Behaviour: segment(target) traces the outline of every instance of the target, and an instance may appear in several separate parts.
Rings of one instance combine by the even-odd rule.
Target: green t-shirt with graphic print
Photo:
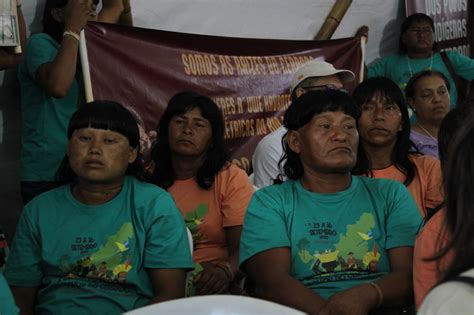
[[[180,213],[171,197],[168,193],[154,185],[141,182],[132,177],[126,177],[121,191],[115,198],[101,205],[85,205],[77,201],[71,193],[71,185],[65,185],[40,195],[27,204],[19,222],[5,271],[5,276],[10,285],[39,288],[35,313],[40,314],[118,314],[146,305],[154,295],[151,282],[146,269],[177,268],[190,269],[194,267],[189,247],[185,226]]]
[[[289,180],[280,185],[266,187],[256,192],[250,202],[244,222],[240,248],[240,265],[245,271],[245,262],[253,256],[263,251],[280,247],[289,247],[291,251],[291,275],[324,298],[328,298],[333,294],[362,283],[375,280],[389,273],[390,269],[388,250],[398,247],[413,246],[417,232],[422,220],[414,200],[403,185],[395,181],[353,176],[350,187],[343,191],[332,194],[321,194],[311,192],[302,187],[300,181]]]

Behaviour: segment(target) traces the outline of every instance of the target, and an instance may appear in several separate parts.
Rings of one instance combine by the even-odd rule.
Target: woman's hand
[[[70,0],[67,4],[64,10],[64,20],[65,30],[72,31],[79,34],[86,25],[88,20],[95,19],[96,15],[95,8],[96,8],[95,4],[90,5],[88,1],[74,0]]]
[[[320,311],[317,315],[350,315],[366,315],[374,308],[375,308],[378,302],[378,293],[368,284],[363,284],[335,294],[329,298],[327,303]]]
[[[223,292],[227,290],[231,281],[225,271],[221,268],[212,263],[201,263],[202,267],[205,269],[197,275],[193,282],[195,287],[196,293],[198,295],[218,294]]]

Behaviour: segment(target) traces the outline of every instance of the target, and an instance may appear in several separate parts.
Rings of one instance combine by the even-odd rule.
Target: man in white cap
[[[321,60],[315,59],[298,68],[294,75],[291,84],[290,92],[293,101],[306,92],[311,90],[332,89],[342,89],[344,83],[350,82],[355,79],[354,73],[348,70],[337,69],[331,64]],[[282,180],[286,179],[283,174],[282,167],[278,164],[283,154],[282,142],[282,138],[288,130],[282,125],[281,127],[264,137],[258,144],[256,148],[252,159],[253,171],[253,184],[259,188],[272,185],[275,179],[280,175]]]

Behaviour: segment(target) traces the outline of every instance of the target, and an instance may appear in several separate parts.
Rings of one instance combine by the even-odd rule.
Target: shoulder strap
[[[441,57],[449,72],[455,83],[457,92],[458,92],[458,97],[462,96],[466,96],[464,95],[460,95],[465,93],[462,87],[462,83],[460,78],[457,74],[450,60],[445,51],[441,51],[440,54]]]

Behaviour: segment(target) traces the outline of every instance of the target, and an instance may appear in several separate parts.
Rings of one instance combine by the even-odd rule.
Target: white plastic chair
[[[199,296],[179,299],[147,306],[125,313],[128,315],[145,315],[158,314],[173,315],[182,314],[205,315],[283,315],[297,315],[305,313],[283,305],[259,299],[244,296],[222,295],[211,295],[207,296]]]

